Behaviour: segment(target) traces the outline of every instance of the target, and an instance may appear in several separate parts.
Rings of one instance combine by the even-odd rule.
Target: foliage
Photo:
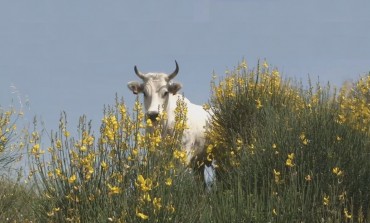
[[[4,109],[0,107],[0,222],[19,222],[17,221],[26,222],[33,216],[31,205],[26,205],[29,204],[34,194],[30,189],[21,184],[20,179],[13,176],[19,174],[14,166],[21,156],[25,144],[22,137],[18,135],[16,122],[17,123],[18,119],[22,117],[23,113],[18,111],[14,108]]]
[[[338,96],[329,86],[323,87],[318,84],[312,87],[311,81],[307,90],[299,84],[292,84],[290,80],[282,80],[277,69],[270,69],[266,61],[254,70],[247,70],[246,62],[242,62],[238,67],[217,84],[213,82],[213,94],[209,106],[214,114],[212,120],[212,127],[208,133],[209,142],[208,157],[213,157],[217,160],[220,184],[230,190],[236,200],[231,202],[243,203],[248,211],[237,210],[238,219],[261,222],[273,221],[280,222],[342,222],[349,221],[364,222],[364,216],[369,216],[370,168],[369,132],[367,124],[370,120],[368,114],[369,102],[365,100],[370,96],[368,83],[370,76],[364,78],[348,93],[343,88]],[[230,219],[230,213],[222,212],[219,219]],[[255,200],[251,206],[250,199]]]
[[[189,205],[199,193],[190,188],[197,187],[191,174],[185,167],[186,153],[181,150],[181,140],[182,132],[186,126],[184,122],[186,114],[186,107],[182,100],[178,100],[175,129],[166,129],[164,125],[167,115],[162,113],[155,124],[150,120],[144,120],[141,104],[137,101],[132,115],[129,114],[123,102],[116,101],[116,106],[106,108],[100,131],[100,137],[96,138],[91,131],[90,125],[85,118],[80,119],[79,134],[79,139],[73,139],[68,132],[65,114],[61,117],[59,131],[51,138],[51,146],[45,150],[41,148],[40,135],[36,130],[31,134],[30,147],[32,163],[32,174],[39,191],[41,198],[36,207],[39,220],[47,222],[104,222],[108,221],[119,222],[135,222],[158,219],[162,222],[171,222],[192,221],[193,216],[184,217]],[[190,187],[183,187],[185,181]],[[167,134],[169,130],[172,134]]]
[[[5,110],[0,106],[0,174],[6,173],[7,168],[15,161],[19,158],[19,151],[23,148],[24,144],[16,136],[16,131],[17,127],[16,123],[19,117],[23,116],[23,112],[17,112],[14,108],[10,108]]]
[[[58,131],[49,135],[50,142],[44,142],[44,134],[35,127],[24,144],[29,151],[30,177],[34,191],[20,185],[9,193],[10,183],[0,184],[8,203],[14,198],[13,209],[8,209],[6,217],[0,216],[0,220],[7,220],[10,210],[23,214],[23,218],[12,218],[11,221],[58,222],[369,222],[370,218],[370,148],[370,100],[370,75],[363,77],[351,86],[345,85],[339,90],[309,82],[308,87],[288,79],[282,79],[277,68],[270,68],[266,61],[249,71],[246,61],[242,61],[234,70],[226,72],[226,76],[219,80],[212,79],[212,93],[209,103],[204,106],[212,115],[206,135],[208,143],[206,147],[208,162],[214,161],[218,180],[212,189],[206,188],[194,171],[185,166],[186,154],[181,147],[183,130],[190,127],[185,125],[187,108],[181,99],[177,102],[175,129],[168,129],[165,124],[167,117],[166,113],[161,114],[156,122],[146,120],[138,97],[133,109],[130,113],[123,100],[116,99],[116,104],[105,108],[99,133],[94,133],[85,116],[81,117],[77,136],[71,136],[65,112],[61,116]],[[21,202],[32,199],[32,210],[19,208]],[[0,209],[7,205],[1,199]]]

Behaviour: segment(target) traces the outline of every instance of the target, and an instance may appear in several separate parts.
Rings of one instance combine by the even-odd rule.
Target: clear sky
[[[34,115],[40,117],[45,123],[47,130],[56,129],[61,111],[66,111],[73,130],[80,115],[86,114],[96,126],[100,123],[104,104],[113,104],[116,93],[124,97],[128,105],[132,108],[134,97],[126,86],[127,82],[137,79],[132,68],[136,65],[143,71],[157,71],[172,72],[175,67],[174,60],[178,60],[180,71],[177,80],[183,84],[183,92],[191,101],[200,104],[208,101],[210,90],[210,81],[213,70],[219,75],[224,75],[225,69],[233,67],[245,57],[250,67],[256,66],[257,60],[266,58],[271,65],[277,67],[285,77],[291,77],[306,80],[309,73],[315,80],[319,76],[321,81],[329,81],[338,86],[345,80],[354,80],[370,71],[370,0],[310,0],[306,1],[284,0],[160,0],[151,1],[131,0],[108,0],[104,1],[90,0],[65,0],[61,1],[45,0],[0,0],[0,106],[5,107],[11,104],[12,99],[18,104],[17,94],[21,97],[23,103],[29,101],[29,106],[25,111],[27,121],[31,122]],[[18,93],[14,93],[13,85]]]

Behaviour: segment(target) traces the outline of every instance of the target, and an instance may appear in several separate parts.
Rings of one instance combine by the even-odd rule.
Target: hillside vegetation
[[[162,135],[163,126],[153,126],[150,120],[145,120],[142,106],[138,98],[131,112],[122,99],[116,99],[116,103],[105,108],[99,133],[94,135],[85,116],[81,117],[77,136],[71,136],[65,113],[61,117],[58,130],[46,136],[36,128],[23,136],[28,139],[16,144],[29,150],[30,175],[25,186],[18,181],[13,192],[9,192],[10,182],[3,180],[0,186],[0,222],[216,222],[370,222],[370,75],[364,76],[350,86],[346,85],[338,89],[309,82],[307,86],[289,79],[283,79],[276,68],[270,68],[266,61],[251,70],[243,60],[234,70],[227,71],[225,77],[219,79],[213,78],[211,83],[212,91],[209,102],[203,107],[213,114],[207,134],[207,162],[214,160],[217,178],[211,189],[205,188],[199,175],[185,167],[186,153],[181,150],[181,136],[184,129],[190,127],[185,124],[187,109],[180,99],[176,111],[176,124],[172,135]],[[4,118],[6,113],[1,110],[0,155],[10,148],[10,142],[4,139],[12,124]],[[165,120],[167,115],[162,113],[159,119]],[[148,127],[155,128],[152,132],[144,131]],[[3,204],[12,200],[11,206]]]

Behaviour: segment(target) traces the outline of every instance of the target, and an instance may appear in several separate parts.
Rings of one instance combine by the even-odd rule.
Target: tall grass
[[[234,70],[228,71],[224,78],[212,80],[212,94],[208,103],[204,106],[212,115],[207,133],[207,162],[215,160],[217,179],[216,185],[209,191],[195,172],[185,166],[186,154],[181,147],[183,129],[190,127],[185,124],[187,109],[181,99],[177,103],[175,128],[171,130],[160,124],[156,125],[146,119],[138,97],[133,110],[129,112],[123,100],[116,99],[116,104],[105,108],[99,133],[94,133],[86,117],[81,117],[77,136],[71,136],[65,113],[61,114],[59,129],[46,138],[36,127],[29,135],[25,146],[29,149],[30,171],[29,179],[35,188],[34,193],[27,193],[32,203],[32,212],[25,212],[25,219],[40,222],[369,222],[370,218],[370,151],[369,147],[370,99],[370,76],[365,76],[352,86],[334,89],[327,85],[309,83],[307,87],[298,82],[281,78],[279,71],[264,62],[253,69],[249,69],[244,60]],[[159,123],[166,120],[166,114],[160,114]],[[14,201],[15,206],[21,205]]]

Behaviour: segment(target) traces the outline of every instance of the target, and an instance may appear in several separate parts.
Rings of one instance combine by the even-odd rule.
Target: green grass
[[[177,112],[177,127],[171,136],[163,136],[161,125],[149,134],[145,129],[150,123],[145,121],[140,103],[136,103],[132,112],[128,112],[123,100],[116,100],[116,104],[106,108],[99,134],[93,134],[89,123],[85,117],[81,117],[77,136],[70,136],[65,113],[60,120],[60,128],[49,137],[50,142],[46,142],[36,128],[30,135],[26,143],[29,153],[33,192],[20,185],[11,191],[12,182],[4,181],[0,184],[0,194],[6,194],[6,198],[0,205],[4,213],[0,220],[5,220],[10,216],[18,216],[9,221],[16,222],[31,220],[35,222],[370,222],[370,216],[370,131],[366,124],[370,122],[369,102],[370,76],[363,77],[349,91],[343,88],[338,90],[309,81],[308,88],[289,79],[282,79],[276,69],[270,69],[266,62],[252,70],[248,70],[244,61],[222,79],[212,81],[212,94],[207,106],[213,114],[210,128],[207,133],[207,158],[216,160],[217,182],[211,191],[206,190],[195,171],[189,171],[184,165],[184,155],[181,151],[181,139],[186,111],[180,99]],[[29,204],[25,210],[20,207],[27,199]]]

